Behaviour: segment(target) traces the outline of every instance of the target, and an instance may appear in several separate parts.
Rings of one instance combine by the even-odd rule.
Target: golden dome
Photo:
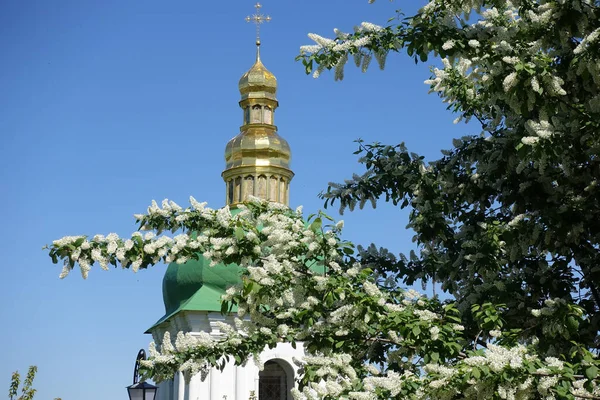
[[[251,97],[265,97],[274,99],[277,88],[277,78],[262,64],[260,57],[260,43],[257,41],[257,54],[256,61],[252,67],[241,77],[238,86],[243,99]]]
[[[290,170],[291,152],[288,142],[269,127],[257,127],[250,129],[244,130],[228,142],[225,151],[226,169],[251,166],[262,167],[278,167]]]

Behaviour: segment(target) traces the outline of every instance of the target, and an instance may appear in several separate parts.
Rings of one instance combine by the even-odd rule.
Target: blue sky
[[[190,194],[216,208],[225,204],[225,190],[220,175],[224,167],[224,146],[238,132],[242,117],[236,82],[254,61],[254,28],[243,20],[253,12],[253,2],[163,1],[15,0],[0,2],[0,194],[0,245],[2,278],[0,282],[0,341],[4,349],[0,358],[0,392],[8,389],[10,373],[16,369],[24,372],[31,363],[40,367],[35,385],[39,399],[88,400],[125,399],[137,351],[152,339],[142,333],[164,313],[161,290],[164,264],[142,272],[93,269],[85,282],[77,272],[59,281],[60,265],[53,265],[41,246],[65,235],[105,233],[131,234],[135,229],[133,214],[143,212],[153,199],[168,198],[186,206]],[[291,206],[303,205],[307,213],[323,208],[317,195],[331,181],[340,181],[361,170],[353,154],[356,138],[393,144],[405,141],[409,148],[431,159],[439,157],[439,149],[451,147],[451,138],[478,132],[477,125],[453,125],[454,118],[436,96],[427,94],[428,64],[416,64],[404,54],[391,56],[383,73],[374,65],[366,75],[349,65],[343,82],[334,82],[331,72],[316,80],[304,74],[302,65],[294,60],[309,31],[331,37],[334,26],[347,31],[364,20],[384,25],[399,6],[409,15],[424,3],[420,0],[369,3],[365,0],[264,1],[263,11],[274,18],[263,30],[262,60],[279,80],[277,126],[292,147],[295,177],[291,187]],[[380,202],[377,209],[344,214],[346,238],[362,244],[376,243],[397,253],[411,248],[411,232],[405,230],[407,213]]]

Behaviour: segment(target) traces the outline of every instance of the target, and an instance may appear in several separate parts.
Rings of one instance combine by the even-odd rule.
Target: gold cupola
[[[277,128],[274,123],[274,114],[278,104],[276,99],[277,81],[275,77],[263,64],[260,58],[260,41],[256,40],[257,49],[256,62],[241,78],[239,82],[239,90],[242,98],[239,104],[243,111],[243,124],[240,129],[240,133],[228,142],[225,152],[226,167],[222,174],[224,180],[226,184],[226,203],[231,206],[246,201],[250,196],[289,205],[289,184],[294,175],[290,168],[291,154],[289,145],[285,139],[278,135]]]

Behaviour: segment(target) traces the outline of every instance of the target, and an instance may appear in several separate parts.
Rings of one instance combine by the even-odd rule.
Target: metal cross
[[[260,10],[262,6],[261,4],[257,2],[254,7],[256,8],[256,13],[252,15],[245,18],[246,22],[252,22],[256,24],[257,45],[258,44],[260,44],[260,25],[265,22],[269,22],[272,18],[270,16],[266,16],[260,13]]]

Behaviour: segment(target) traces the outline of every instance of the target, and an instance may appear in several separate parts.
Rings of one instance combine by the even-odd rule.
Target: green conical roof
[[[166,313],[170,314],[183,306],[204,286],[208,286],[212,289],[219,292],[224,293],[227,288],[240,282],[240,278],[241,268],[234,264],[226,265],[220,264],[210,267],[210,262],[202,256],[199,260],[191,260],[183,264],[170,263],[163,279],[163,299]],[[216,298],[216,302],[212,303],[214,299],[196,299],[196,305],[204,308],[195,308],[208,311],[220,311],[220,298]]]

